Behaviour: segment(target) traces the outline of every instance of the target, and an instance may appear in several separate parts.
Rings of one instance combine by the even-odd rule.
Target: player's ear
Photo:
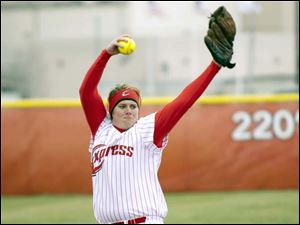
[[[139,106],[138,109],[138,120],[140,117],[140,111],[141,111]]]

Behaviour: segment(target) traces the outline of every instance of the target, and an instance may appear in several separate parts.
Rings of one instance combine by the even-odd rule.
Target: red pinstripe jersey
[[[113,126],[109,114],[108,114],[100,125],[97,131],[94,140],[92,137],[90,146],[93,182],[93,206],[95,216],[98,222],[105,223],[116,221],[121,221],[150,215],[153,217],[164,218],[167,213],[167,206],[158,178],[157,174],[160,164],[163,150],[167,143],[167,137],[165,137],[161,148],[159,148],[153,143],[155,120],[155,114],[151,114],[145,117],[140,118],[131,128],[121,133]]]

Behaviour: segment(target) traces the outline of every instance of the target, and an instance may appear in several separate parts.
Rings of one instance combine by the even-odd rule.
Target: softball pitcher
[[[213,59],[209,66],[172,101],[157,112],[140,118],[141,96],[138,89],[125,84],[116,86],[110,93],[108,99],[108,113],[96,88],[99,83],[105,67],[111,57],[120,53],[118,47],[122,46],[119,41],[128,41],[128,35],[122,35],[111,42],[102,52],[89,69],[80,87],[80,97],[82,106],[91,131],[90,151],[92,171],[93,197],[93,209],[96,220],[100,223],[127,224],[136,224],[140,223],[151,224],[162,224],[167,214],[167,205],[158,178],[158,171],[161,161],[162,154],[168,142],[168,133],[205,90],[222,66],[231,68],[235,65],[230,63],[233,52],[233,43],[235,32],[235,25],[233,19],[224,7],[220,7],[211,15],[208,32],[205,38],[205,42],[212,55]]]

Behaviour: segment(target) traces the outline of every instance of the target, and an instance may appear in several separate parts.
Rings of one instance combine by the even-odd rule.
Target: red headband
[[[139,108],[140,106],[140,97],[134,90],[128,89],[124,89],[126,90],[120,90],[115,93],[109,100],[109,110],[110,114],[111,114],[113,110],[117,103],[123,100],[131,100],[135,101],[138,105]]]

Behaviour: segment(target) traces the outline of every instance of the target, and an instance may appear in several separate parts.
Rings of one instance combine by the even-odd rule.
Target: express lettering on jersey
[[[102,168],[104,160],[104,157],[107,157],[109,154],[113,156],[118,155],[122,155],[128,157],[132,157],[134,148],[130,146],[123,145],[119,145],[107,146],[103,144],[99,144],[93,148],[92,155],[91,163],[92,167],[92,176],[95,176],[97,172],[99,172]]]

